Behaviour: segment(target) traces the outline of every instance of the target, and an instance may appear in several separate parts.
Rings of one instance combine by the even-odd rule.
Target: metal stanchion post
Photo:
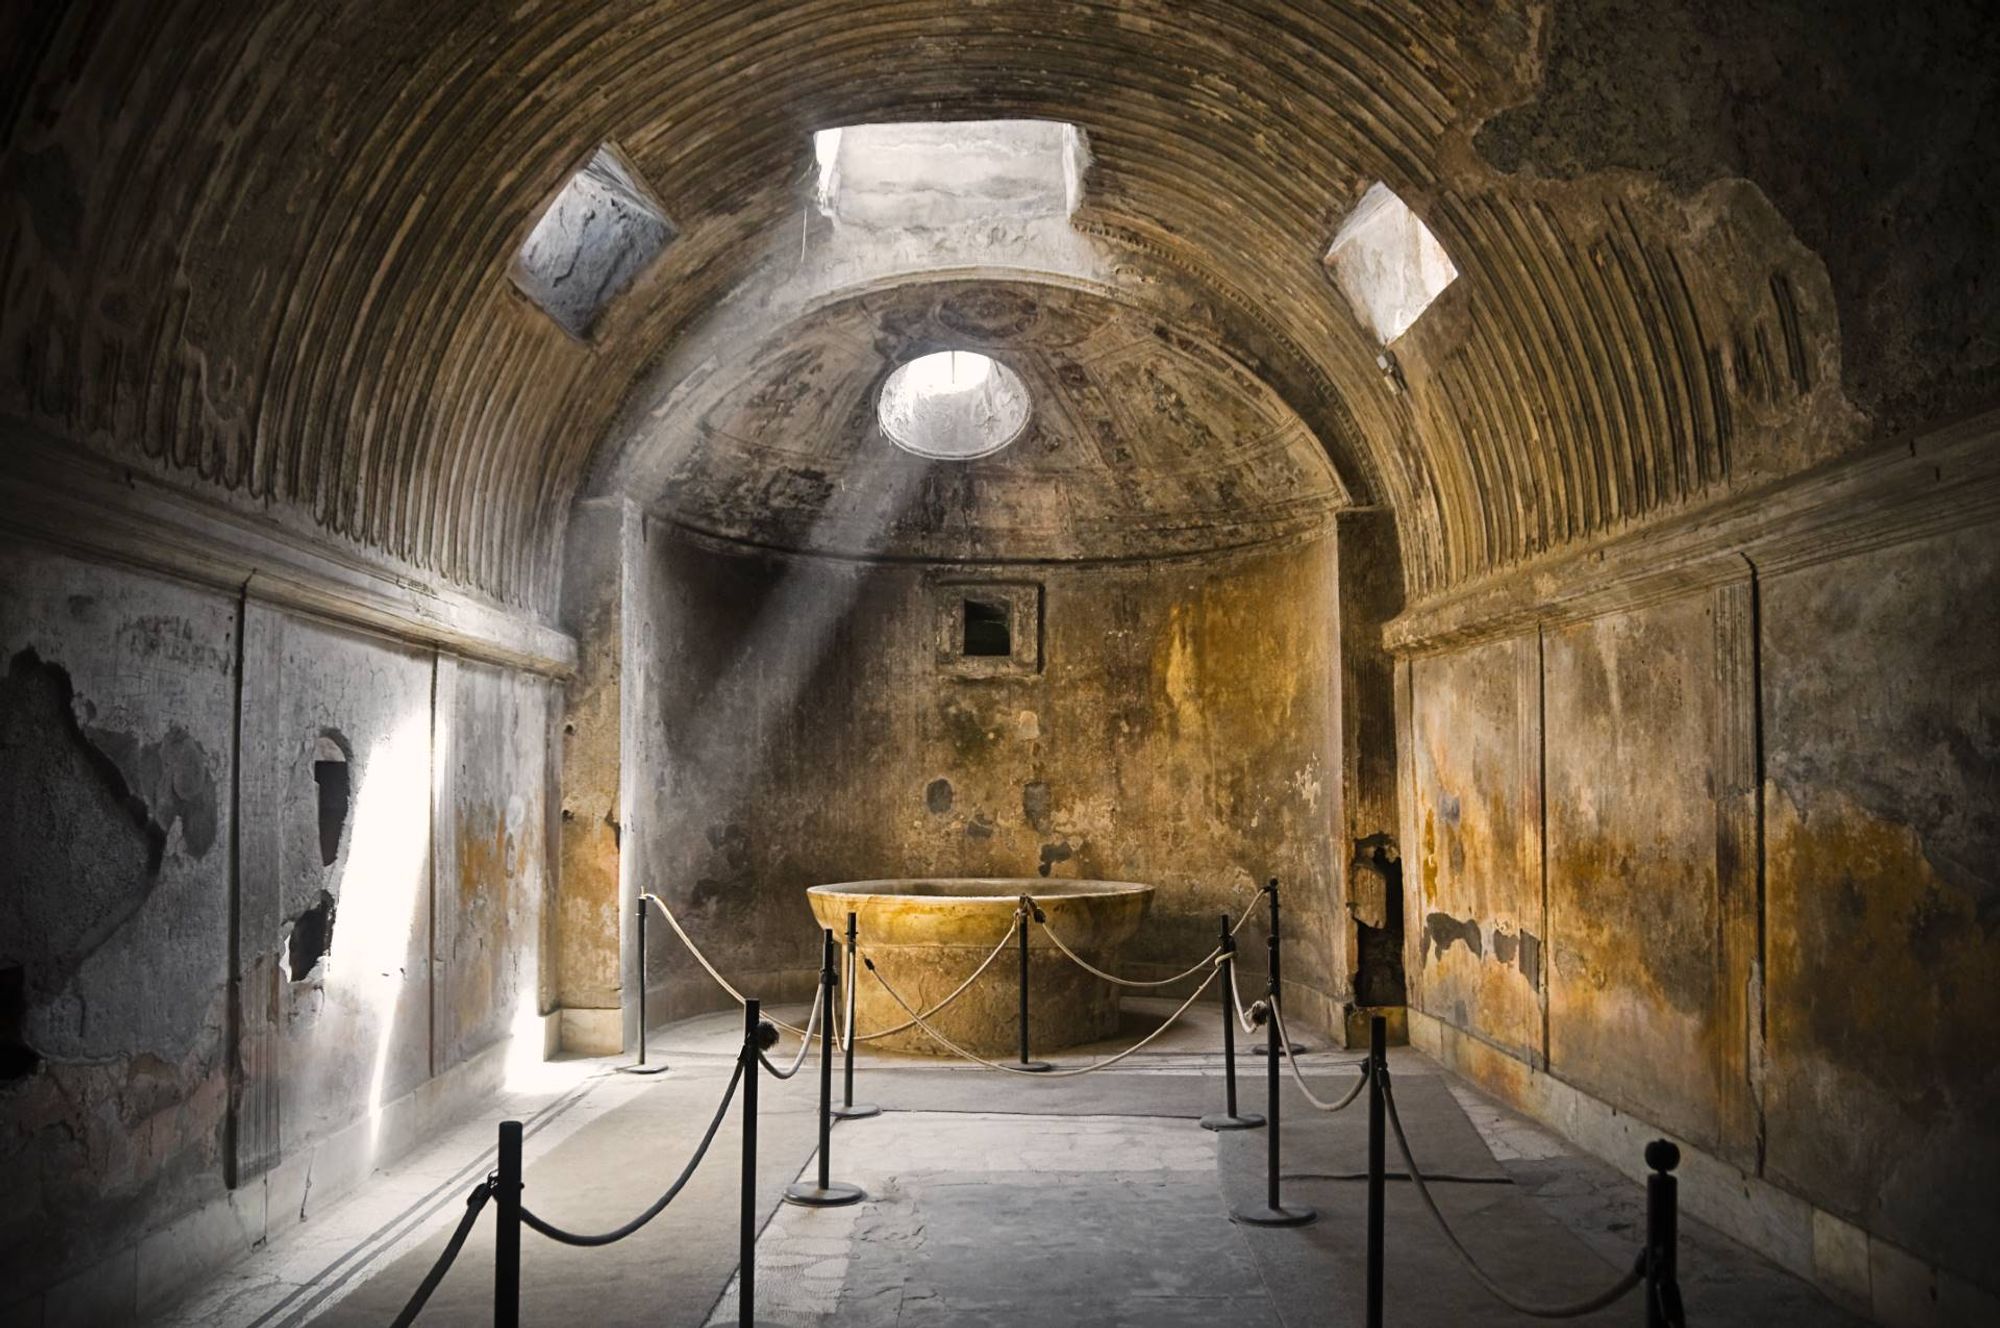
[[[494,1289],[494,1328],[519,1328],[523,1125],[519,1120],[507,1120],[499,1124],[495,1204],[496,1219]]]
[[[856,912],[851,910],[847,914],[845,958],[846,981],[842,990],[845,1036],[843,1100],[831,1113],[841,1119],[867,1118],[880,1114],[880,1108],[872,1104],[856,1104],[854,1100],[855,1053],[856,1045],[854,1016],[858,983],[858,933]]]
[[[1259,1128],[1265,1124],[1264,1118],[1256,1113],[1239,1113],[1237,1099],[1235,1039],[1237,1017],[1233,979],[1235,941],[1230,929],[1230,917],[1226,913],[1221,916],[1220,962],[1217,980],[1221,993],[1225,1071],[1225,1113],[1205,1115],[1199,1122],[1202,1127],[1214,1131]]]
[[[1269,884],[1270,931],[1268,939],[1269,967],[1267,998],[1273,1014],[1267,1024],[1267,1197],[1264,1206],[1239,1208],[1231,1212],[1234,1220],[1251,1225],[1282,1227],[1305,1225],[1315,1220],[1318,1212],[1309,1205],[1300,1204],[1287,1208],[1280,1200],[1280,1060],[1285,1053],[1280,1041],[1279,1020],[1276,1016],[1281,982],[1279,907],[1277,883],[1274,878]]]
[[[743,1126],[740,1182],[739,1285],[738,1328],[757,1328],[755,1317],[755,1245],[757,1233],[757,1140],[759,1081],[761,1076],[759,1054],[776,1043],[777,1029],[761,1018],[761,1001],[753,998],[745,1001],[745,1032],[743,1048]]]
[[[637,899],[636,935],[638,959],[637,1004],[637,1051],[635,1064],[621,1068],[627,1073],[654,1074],[666,1071],[669,1067],[664,1063],[649,1067],[647,1059],[647,1037],[648,953],[647,932],[649,903],[643,892]]]
[[[1278,881],[1275,877],[1269,879],[1265,888],[1269,905],[1272,930],[1275,936],[1278,913]],[[1302,1041],[1292,1040],[1288,1031],[1286,1035],[1288,1048],[1292,1054],[1296,1054],[1310,1050],[1310,1046]],[[1265,1056],[1278,1045],[1274,1038],[1253,1047],[1252,1055]],[[1276,946],[1271,946],[1272,955],[1276,955]]]
[[[1677,1179],[1671,1174],[1681,1158],[1678,1147],[1661,1138],[1646,1145],[1644,1156],[1653,1173],[1647,1179],[1647,1237],[1644,1290],[1647,1328],[1679,1328],[1685,1322],[1677,1278]]]
[[[821,980],[822,1043],[820,1057],[820,1097],[817,1183],[794,1182],[786,1188],[785,1202],[808,1207],[827,1207],[851,1204],[865,1197],[864,1191],[851,1184],[832,1181],[830,1176],[831,1102],[833,1035],[837,989],[834,933],[827,928],[823,932],[823,964]]]
[[[1019,1038],[1019,1062],[1017,1068],[1030,1071],[1045,1072],[1053,1069],[1049,1063],[1032,1060],[1030,1056],[1029,1013],[1029,921],[1031,914],[1036,922],[1044,921],[1044,915],[1029,896],[1023,895],[1021,899],[1021,911],[1018,921],[1019,972],[1019,1003],[1018,1016]]]
[[[1386,1020],[1379,1015],[1370,1019],[1370,1047],[1366,1071],[1368,1075],[1369,1114],[1367,1199],[1366,1328],[1382,1328],[1384,1259],[1386,1141],[1385,1137],[1386,1051]]]

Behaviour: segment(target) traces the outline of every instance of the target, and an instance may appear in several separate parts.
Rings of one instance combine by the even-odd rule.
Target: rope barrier
[[[955,1001],[981,976],[985,973],[1013,941],[1021,910],[1017,909],[1012,923],[986,958],[959,986],[923,1014],[926,1018],[936,1015]],[[912,1018],[894,1027],[854,1037],[857,1044],[881,1039],[917,1026],[917,1018]],[[855,981],[859,975],[849,972],[849,982]],[[847,1045],[843,1041],[842,1050]]]
[[[1270,1004],[1271,1017],[1276,1020],[1279,1044],[1299,1091],[1313,1107],[1323,1112],[1337,1112],[1351,1105],[1359,1096],[1368,1081],[1370,1070],[1368,1060],[1341,1062],[1342,1067],[1360,1067],[1361,1073],[1345,1097],[1331,1104],[1317,1097],[1308,1086],[1291,1048],[1291,1041],[1279,1006],[1275,1001]]]
[[[1237,985],[1234,965],[1230,970],[1230,990],[1239,1026],[1245,1034],[1254,1034],[1261,1025],[1261,1020],[1257,1018],[1257,1011],[1263,1007],[1263,1003],[1259,1002],[1246,1009],[1241,999],[1240,990]]]
[[[739,1056],[727,1089],[695,1152],[669,1187],[651,1206],[629,1222],[608,1232],[589,1235],[574,1233],[558,1227],[535,1215],[524,1206],[519,1210],[522,1222],[544,1236],[563,1244],[588,1247],[608,1245],[634,1234],[662,1212],[679,1194],[704,1158],[744,1077],[745,1061]]]
[[[1161,1026],[1132,1046],[1107,1059],[1085,1066],[1053,1071],[1031,1071],[993,1061],[965,1049],[935,1029],[901,997],[875,967],[873,960],[864,958],[864,965],[891,997],[926,1034],[961,1058],[1001,1072],[1044,1079],[1073,1077],[1106,1069],[1140,1050],[1158,1037],[1176,1022],[1208,988],[1217,975],[1213,972],[1168,1018]]]
[[[1536,1303],[1518,1298],[1499,1285],[1479,1264],[1448,1223],[1428,1189],[1425,1179],[1415,1163],[1397,1112],[1386,1069],[1381,1076],[1381,1089],[1388,1120],[1411,1182],[1423,1203],[1450,1245],[1476,1281],[1490,1294],[1510,1308],[1535,1318],[1562,1319],[1579,1317],[1609,1306],[1641,1283],[1646,1274],[1647,1254],[1642,1250],[1632,1268],[1609,1288],[1585,1300],[1563,1304]]]
[[[465,1212],[440,1255],[392,1323],[392,1328],[409,1328],[426,1305],[429,1299],[453,1264],[486,1204],[493,1196],[495,1177],[489,1174],[467,1196]]]
[[[825,990],[823,986],[815,997],[797,1054],[789,1068],[779,1070],[760,1048],[758,1055],[759,1060],[765,1069],[776,1079],[781,1081],[788,1080],[796,1075],[810,1052],[825,1002]]]
[[[649,892],[641,895],[658,909],[689,952],[716,983],[740,1005],[747,1005],[747,999],[704,955],[659,896]],[[1013,922],[986,959],[960,986],[927,1011],[927,1015],[935,1015],[958,998],[988,969],[1014,938]],[[911,1019],[895,1027],[853,1037],[857,1043],[871,1042],[906,1030],[916,1025],[916,1019]],[[803,1039],[808,1031],[766,1014],[763,1018],[779,1028]],[[839,1044],[844,1051],[847,1042],[843,1040]],[[848,1035],[853,1036],[850,1025]]]
[[[1194,966],[1171,977],[1155,980],[1136,980],[1121,978],[1096,967],[1074,952],[1050,927],[1044,916],[1037,912],[1034,917],[1037,924],[1061,953],[1093,976],[1119,986],[1138,989],[1158,988],[1172,985],[1193,976],[1204,968],[1213,966],[1223,952],[1220,946],[1212,950]],[[1247,922],[1255,909],[1257,900],[1253,900],[1228,934],[1233,938]],[[1023,896],[1025,901],[1033,904],[1033,896]]]

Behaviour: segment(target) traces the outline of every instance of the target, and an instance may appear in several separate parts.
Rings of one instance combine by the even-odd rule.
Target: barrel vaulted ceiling
[[[566,512],[647,400],[696,332],[794,243],[810,200],[815,128],[897,120],[1055,118],[1085,131],[1092,159],[1074,227],[1129,314],[1161,347],[1200,342],[1260,378],[1258,390],[1311,432],[1347,502],[1393,509],[1408,592],[1429,595],[1587,536],[1816,463],[1928,412],[1990,399],[2000,347],[1990,283],[1991,245],[1968,223],[1991,176],[1992,104],[1993,39],[1972,5],[1916,7],[1828,29],[1807,7],[1391,0],[967,4],[937,0],[669,3],[82,0],[10,7],[0,21],[5,210],[0,216],[0,410],[66,444],[188,481],[515,604],[550,612]],[[508,265],[563,180],[608,141],[670,215],[675,239],[583,340],[558,327],[513,286]],[[1429,225],[1462,275],[1382,361],[1321,261],[1338,223],[1372,182],[1387,182]],[[1872,125],[1873,106],[1929,126],[1920,143]]]

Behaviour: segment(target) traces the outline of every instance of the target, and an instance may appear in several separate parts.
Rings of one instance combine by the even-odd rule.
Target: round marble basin
[[[1096,966],[1116,973],[1119,947],[1138,931],[1149,907],[1154,887],[1126,882],[1035,878],[913,878],[850,882],[810,887],[807,900],[820,924],[844,940],[849,911],[856,913],[859,947],[911,1008],[925,1012],[959,986],[1013,929],[1019,896],[1030,895],[1067,946]],[[1115,1035],[1119,1021],[1118,988],[1088,974],[1057,950],[1046,933],[1030,922],[1029,1027],[1032,1055]],[[926,1019],[935,1029],[968,1049],[999,1060],[1018,1056],[1018,952],[1012,944],[953,1004]],[[861,1035],[905,1023],[909,1017],[865,967],[856,980],[856,1029]],[[866,1044],[878,1049],[950,1055],[920,1028],[913,1027]]]

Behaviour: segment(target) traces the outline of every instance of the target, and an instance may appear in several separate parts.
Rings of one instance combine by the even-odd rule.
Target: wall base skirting
[[[618,1007],[563,1007],[559,1013],[559,1047],[562,1052],[591,1056],[611,1056],[621,1054],[626,1048],[624,1011]]]
[[[198,1279],[215,1273],[347,1193],[380,1166],[409,1151],[500,1089],[513,1043],[504,1038],[383,1107],[376,1117],[363,1119],[305,1147],[234,1189],[140,1237],[131,1245],[22,1302],[6,1307],[0,1318],[62,1328],[145,1322]]]
[[[2000,1298],[1949,1270],[1934,1265],[1688,1142],[1618,1109],[1414,1006],[1408,1012],[1410,1045],[1639,1183],[1647,1174],[1642,1155],[1645,1143],[1660,1136],[1672,1139],[1681,1148],[1680,1209],[1821,1288],[1831,1298],[1892,1328],[1931,1328],[2000,1323]]]

